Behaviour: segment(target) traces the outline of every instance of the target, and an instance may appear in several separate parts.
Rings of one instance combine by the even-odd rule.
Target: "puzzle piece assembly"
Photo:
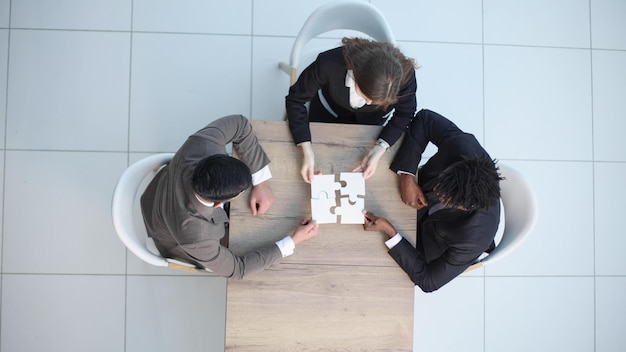
[[[365,181],[362,173],[340,173],[337,181],[337,175],[332,174],[326,175],[315,175],[311,184],[311,206],[312,218],[320,224],[334,223],[349,224],[364,224],[364,217],[362,213],[364,208],[365,186]]]

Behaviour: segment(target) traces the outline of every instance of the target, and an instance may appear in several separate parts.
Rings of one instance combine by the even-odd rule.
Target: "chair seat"
[[[503,211],[501,214],[501,220],[496,237],[496,247],[490,254],[481,256],[477,262],[468,268],[465,272],[471,271],[484,265],[491,264],[500,260],[508,255],[521,245],[527,238],[533,230],[536,224],[538,211],[535,197],[529,185],[523,177],[518,171],[507,165],[499,163],[501,175],[504,179],[500,182],[501,194],[501,204]]]
[[[139,199],[146,186],[163,166],[169,163],[174,153],[163,153],[153,155],[140,160],[129,166],[122,174],[114,190],[112,204],[112,216],[114,227],[119,238],[131,252],[146,263],[156,266],[167,267],[187,271],[211,272],[204,268],[197,268],[192,264],[178,260],[162,257],[151,238],[147,236],[139,207]]]
[[[304,48],[309,41],[319,35],[334,30],[351,30],[363,33],[375,40],[396,44],[395,38],[388,23],[382,13],[371,3],[360,0],[341,0],[330,2],[316,9],[307,19],[301,28],[293,44],[288,64],[283,62],[279,63],[279,67],[290,76],[291,86],[297,80],[298,68],[306,66],[311,62],[301,62],[303,57],[314,57],[304,53]],[[321,49],[317,48],[315,54],[319,53]]]

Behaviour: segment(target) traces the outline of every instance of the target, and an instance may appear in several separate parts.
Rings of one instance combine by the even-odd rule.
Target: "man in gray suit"
[[[268,158],[259,143],[248,120],[240,115],[230,115],[217,120],[189,137],[167,166],[160,170],[141,197],[141,207],[148,234],[154,241],[158,250],[163,256],[182,260],[210,270],[220,276],[239,279],[268,267],[294,252],[295,245],[316,235],[318,230],[318,224],[310,219],[304,219],[292,235],[240,256],[234,254],[219,242],[225,235],[225,225],[230,221],[222,205],[236,197],[252,185],[250,204],[253,215],[264,214],[271,206],[274,199],[268,181],[271,177]],[[230,142],[242,160],[228,156],[225,148]]]

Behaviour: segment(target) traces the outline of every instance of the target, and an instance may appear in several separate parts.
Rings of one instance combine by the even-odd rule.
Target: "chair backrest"
[[[501,240],[493,251],[481,261],[484,265],[493,263],[501,259],[516,249],[527,238],[534,228],[537,220],[537,204],[532,190],[519,172],[512,168],[503,164],[499,164],[501,174],[505,179],[500,182],[502,202],[504,206],[504,230]]]
[[[172,159],[174,153],[163,153],[149,156],[134,163],[125,170],[120,177],[114,190],[112,202],[112,217],[115,230],[119,238],[131,252],[144,261],[152,265],[177,269],[187,271],[200,271],[194,265],[176,260],[162,257],[162,256],[149,250],[144,235],[140,233],[146,231],[138,228],[138,223],[143,227],[143,221],[138,221],[137,210],[138,200],[145,186],[156,174],[160,169]]]
[[[375,40],[389,42],[395,45],[395,38],[388,23],[380,11],[370,3],[360,0],[342,0],[330,2],[316,9],[307,19],[300,30],[296,38],[291,52],[289,64],[291,80],[291,84],[295,83],[297,76],[297,70],[300,65],[304,47],[311,39],[323,33],[334,30],[352,30],[361,32],[366,34]],[[282,64],[281,67],[287,71]]]

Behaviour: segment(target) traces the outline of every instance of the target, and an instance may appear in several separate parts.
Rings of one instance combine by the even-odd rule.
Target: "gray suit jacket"
[[[221,276],[240,279],[249,274],[260,271],[279,261],[282,256],[277,246],[273,243],[246,254],[238,256],[220,244],[220,240],[225,234],[225,225],[229,220],[225,211],[221,208],[208,207],[199,202],[195,196],[191,186],[191,177],[196,164],[205,157],[217,154],[227,154],[225,146],[231,142],[243,162],[255,173],[270,163],[269,159],[261,147],[247,119],[240,115],[231,115],[219,119],[192,135],[175,154],[171,162],[161,170],[151,182],[141,198],[141,207],[148,234],[153,238],[160,253],[166,257],[183,260],[208,269]]]

